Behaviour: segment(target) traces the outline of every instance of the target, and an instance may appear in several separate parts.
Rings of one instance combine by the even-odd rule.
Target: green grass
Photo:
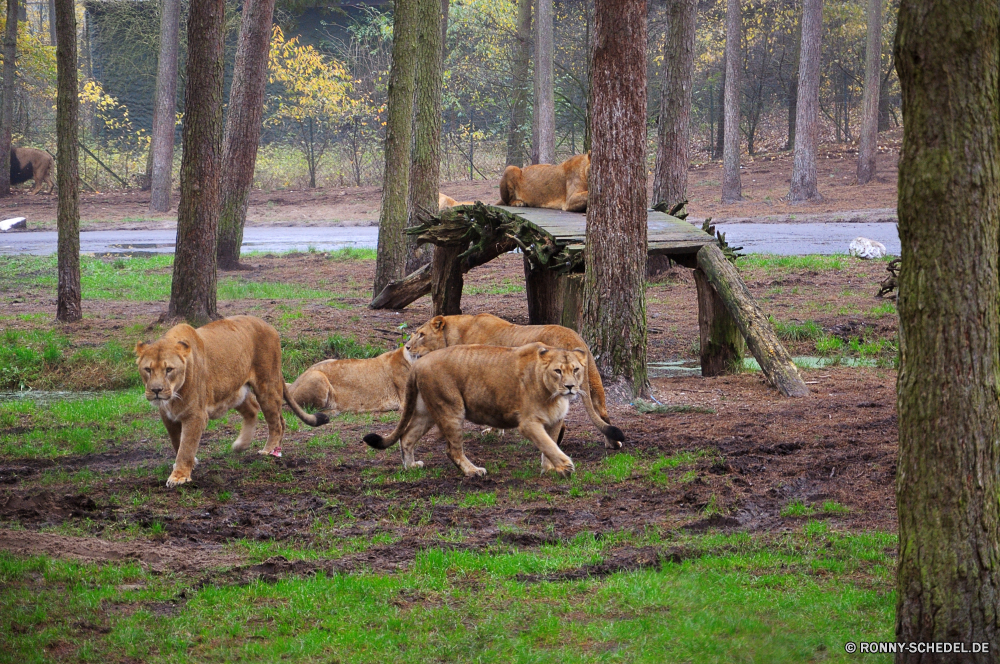
[[[377,252],[375,248],[359,247],[345,247],[327,253],[327,258],[332,261],[339,262],[356,261],[367,261],[376,260],[377,256]]]
[[[163,435],[160,420],[139,389],[127,391],[96,393],[94,397],[75,400],[56,401],[43,405],[27,399],[0,403],[0,456],[27,458],[50,458],[73,454],[85,454],[105,451],[109,442],[136,442],[140,439],[154,437],[158,440],[157,431]]]
[[[781,511],[781,516],[786,517],[800,517],[813,515],[816,512],[814,508],[806,504],[801,499],[796,499],[785,506]]]
[[[815,346],[817,353],[824,356],[837,353],[844,348],[844,343],[841,338],[828,334],[816,339]]]
[[[282,345],[282,353],[283,371],[287,381],[291,382],[306,369],[314,363],[327,359],[362,359],[375,357],[389,350],[381,346],[360,343],[353,337],[337,334],[325,338],[304,336],[283,336],[281,341]]]
[[[142,384],[134,363],[135,358],[132,348],[118,341],[110,341],[95,347],[71,348],[69,336],[50,329],[22,330],[8,328],[3,331],[0,347],[0,390],[44,389],[59,386],[75,387],[82,386],[88,389],[119,389]]]
[[[810,320],[802,322],[796,321],[778,321],[772,315],[769,319],[777,334],[782,340],[799,341],[813,339],[817,339],[823,335],[823,330],[821,326],[814,321]]]
[[[763,254],[748,254],[740,259],[737,264],[741,270],[752,269],[759,269],[769,273],[779,271],[795,270],[818,271],[841,271],[850,261],[855,260],[844,254],[791,256]]]
[[[21,559],[0,552],[0,621],[5,627],[5,661],[40,662],[57,646],[67,659],[90,661],[134,660],[149,661],[463,662],[468,661],[537,662],[751,662],[854,661],[844,653],[844,642],[892,640],[895,602],[891,582],[895,537],[879,533],[844,535],[807,523],[802,532],[780,536],[714,535],[678,539],[675,543],[690,553],[687,561],[581,581],[529,581],[603,560],[623,540],[583,534],[566,543],[523,552],[502,547],[492,551],[424,550],[409,570],[395,574],[368,573],[284,579],[272,584],[203,585],[192,575],[152,574],[133,563],[100,565],[65,562],[40,557]],[[274,553],[273,543],[262,542],[260,555]],[[644,544],[662,547],[668,544],[653,537]],[[869,656],[866,661],[891,661]]]

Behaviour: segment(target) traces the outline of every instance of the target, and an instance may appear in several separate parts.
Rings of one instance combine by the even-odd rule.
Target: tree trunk
[[[999,6],[996,0],[943,3],[927,0],[903,0],[900,5],[895,45],[904,116],[899,175],[898,210],[903,269],[899,279],[900,361],[897,389],[899,428],[899,452],[896,489],[899,526],[896,614],[896,642],[989,642],[988,654],[897,654],[896,662],[996,662],[1000,638],[1000,502],[1000,406],[997,389],[1000,326],[997,246],[1000,233],[1000,130],[998,126]]]
[[[78,107],[76,18],[73,0],[55,0],[57,80],[57,114],[58,256],[57,321],[73,322],[82,319],[80,270],[78,156]]]
[[[822,0],[804,0],[801,28],[802,35],[800,53],[794,160],[789,197],[789,201],[823,200],[818,190],[817,166],[819,93],[822,25]]]
[[[519,0],[515,58],[512,75],[512,95],[510,124],[508,130],[506,165],[523,166],[525,158],[524,149],[528,94],[528,80],[530,64],[532,0]]]
[[[720,111],[716,141],[712,158],[715,159],[721,159],[724,151],[725,123],[724,111],[725,103],[725,85],[726,77],[725,66],[726,56],[724,50],[723,59],[723,64],[719,92],[718,107]]]
[[[797,103],[798,89],[797,78],[790,82],[787,102],[788,104],[788,134],[785,149],[789,150],[793,149],[795,140],[796,128]]]
[[[868,0],[867,28],[866,68],[863,103],[863,110],[858,157],[857,174],[858,184],[865,184],[872,180],[876,173],[878,126],[879,93],[881,85],[881,47],[882,41],[881,18],[881,0]]]
[[[56,18],[55,0],[48,0],[49,26],[50,45],[57,46]]]
[[[410,184],[407,228],[419,224],[416,213],[420,209],[434,211],[438,210],[438,200],[440,173],[440,147],[442,76],[442,6],[440,0],[417,0],[416,70],[415,75],[416,115]],[[416,238],[411,236],[407,240],[406,273],[410,273],[431,260],[432,248],[418,246]]]
[[[745,343],[736,320],[729,313],[724,302],[702,269],[696,268],[694,273],[698,303],[698,316],[700,336],[700,362],[702,375],[708,377],[728,374],[737,371],[742,360]]]
[[[16,53],[18,6],[17,0],[7,0],[7,10],[6,27],[3,45],[3,66],[2,99],[0,103],[0,197],[10,196],[10,161],[13,119],[14,91],[16,72]]]
[[[637,396],[647,388],[646,358],[647,334],[645,310],[645,280],[647,253],[646,142],[646,86],[647,6],[645,0],[596,0],[592,65],[592,144],[589,198],[587,214],[583,308],[583,336],[588,342],[602,374],[624,378]]]
[[[404,233],[408,215],[413,115],[416,63],[416,0],[394,0],[392,61],[388,85],[384,180],[380,215],[376,270],[373,288],[373,299],[377,297],[389,283],[402,279],[406,273],[407,239]]]
[[[163,0],[160,22],[160,40],[151,144],[152,159],[150,212],[168,212],[171,207],[172,170],[175,133],[176,95],[179,40],[180,0]]]
[[[219,171],[221,158],[225,1],[221,0],[192,0],[189,10],[187,80],[185,91],[185,110],[182,137],[182,155],[176,248],[171,295],[168,313],[169,318],[183,317],[194,325],[200,325],[218,317],[216,306],[216,243],[220,197],[220,182]]]
[[[739,129],[740,111],[740,77],[742,66],[741,32],[742,28],[740,0],[727,0],[726,27],[726,71],[724,109],[724,133],[722,202],[727,203],[743,200],[741,192],[740,163],[740,133]]]
[[[222,174],[217,256],[219,268],[234,269],[238,267],[249,196],[252,185],[261,131],[272,20],[275,0],[245,0],[233,71],[225,133],[222,164],[226,164]]]
[[[553,32],[553,0],[535,0],[536,4],[534,27],[534,42],[535,54],[532,163],[555,163],[555,116],[553,62],[554,45]]]
[[[687,199],[686,189],[688,178],[689,155],[688,151],[694,69],[695,32],[698,0],[672,0],[668,7],[667,31],[664,46],[664,74],[661,88],[656,166],[654,171],[653,204],[663,202],[671,205]]]

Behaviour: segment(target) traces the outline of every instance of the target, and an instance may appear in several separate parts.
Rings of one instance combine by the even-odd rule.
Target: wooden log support
[[[732,373],[742,360],[745,345],[744,340],[736,321],[729,313],[723,301],[700,268],[696,268],[694,272],[698,302],[698,318],[700,334],[700,353],[702,376],[715,376]]]
[[[800,376],[787,351],[783,347],[766,316],[756,303],[735,268],[716,244],[702,246],[697,255],[697,264],[738,326],[750,349],[768,379],[782,395],[793,397],[802,397],[809,395],[809,390]]]
[[[536,265],[525,255],[524,268],[526,284],[526,292],[530,324],[537,325],[557,324],[579,331],[582,312],[582,274],[565,274]]]
[[[433,305],[433,315],[456,315],[461,314],[461,303],[462,291],[464,282],[461,255],[466,249],[466,245],[445,245],[434,247],[431,265],[431,294]]]

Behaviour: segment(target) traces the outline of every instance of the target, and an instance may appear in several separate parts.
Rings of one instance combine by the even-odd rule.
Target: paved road
[[[744,253],[768,253],[793,255],[847,253],[848,245],[853,238],[862,236],[885,243],[890,254],[898,255],[900,251],[896,225],[889,223],[741,223],[717,225],[733,246],[744,246]],[[265,252],[305,251],[311,247],[323,251],[347,247],[375,247],[377,242],[377,227],[249,227],[245,229],[243,250]],[[174,230],[156,231],[97,231],[81,233],[81,252],[87,254],[126,254],[173,253],[176,234]],[[0,255],[23,254],[48,255],[56,252],[57,236],[55,232],[0,233]]]

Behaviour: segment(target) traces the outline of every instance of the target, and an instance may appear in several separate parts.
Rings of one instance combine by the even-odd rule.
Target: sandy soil
[[[443,444],[432,431],[417,448],[428,469],[421,475],[394,475],[400,466],[397,448],[375,454],[359,441],[371,430],[387,433],[392,423],[368,425],[356,420],[288,434],[282,459],[228,453],[238,419],[205,435],[193,486],[169,491],[155,471],[172,461],[166,434],[115,446],[106,453],[46,460],[0,458],[0,525],[16,523],[25,530],[0,534],[0,548],[88,559],[135,559],[154,568],[235,566],[221,581],[328,570],[391,569],[409,564],[421,548],[451,546],[480,550],[502,541],[529,548],[587,531],[600,535],[621,531],[722,529],[773,532],[802,527],[803,517],[782,517],[781,510],[795,498],[814,505],[833,500],[850,509],[846,514],[813,515],[845,530],[895,530],[894,485],[897,437],[894,370],[837,367],[805,372],[812,396],[796,400],[781,398],[758,374],[653,379],[653,395],[666,404],[698,406],[708,411],[642,415],[627,403],[611,404],[612,420],[627,433],[624,451],[642,464],[683,451],[704,453],[693,465],[662,470],[662,482],[637,470],[630,477],[577,484],[537,474],[538,452],[513,433],[499,440],[468,424],[467,454],[491,473],[484,478],[464,479],[446,458]],[[303,254],[282,258],[255,257],[246,279],[298,283],[329,290],[336,305],[305,303],[303,318],[282,319],[291,303],[284,301],[228,301],[220,304],[222,314],[253,312],[279,326],[283,335],[353,334],[360,340],[391,346],[400,340],[399,324],[420,325],[431,315],[428,297],[400,313],[366,309],[373,262],[334,262],[321,255]],[[750,288],[767,311],[781,320],[810,319],[844,339],[895,337],[897,319],[870,311],[881,302],[872,297],[885,265],[847,259],[843,271],[745,274]],[[690,271],[675,267],[649,289],[650,361],[696,357],[696,291]],[[397,537],[398,543],[335,559],[292,563],[278,559],[250,567],[214,548],[237,538],[286,541],[291,545],[321,547],[352,537],[367,539],[381,535]],[[488,311],[522,324],[528,321],[523,292],[497,292],[504,284],[523,283],[522,264],[510,254],[469,274],[463,307],[467,313]],[[64,328],[78,347],[109,340],[136,323],[153,325],[163,306],[146,302],[88,302],[84,322]],[[563,449],[574,459],[581,475],[597,472],[607,457],[599,436],[578,404],[572,408]],[[51,310],[44,293],[0,292],[0,304],[11,314]],[[620,552],[610,571],[656,563],[666,552],[637,549]],[[141,538],[122,543],[124,525],[146,526],[162,523],[166,541]],[[78,485],[51,479],[86,468],[97,476],[82,496]],[[101,541],[60,539],[42,531],[60,527],[84,530]],[[494,492],[495,504],[461,505],[471,494]],[[309,444],[316,437],[337,432],[342,443]],[[793,354],[811,354],[811,342],[788,343]],[[150,496],[138,505],[121,496]]]
[[[846,144],[824,144],[819,151],[818,176],[823,201],[795,204],[787,202],[793,159],[791,151],[759,156],[745,162],[742,171],[743,202],[723,205],[720,201],[722,171],[720,162],[693,164],[689,170],[689,211],[692,221],[710,217],[720,220],[788,221],[793,220],[826,221],[895,221],[898,150],[901,137],[901,129],[880,134],[877,179],[865,186],[856,186],[856,149]],[[305,190],[253,191],[247,217],[248,225],[377,225],[381,198],[381,188],[369,187]],[[86,230],[171,228],[176,226],[176,208],[166,214],[149,214],[149,192],[131,191],[81,194],[81,229]],[[0,217],[26,216],[30,230],[54,229],[56,213],[56,196],[30,196],[23,187],[12,198],[0,201]],[[495,204],[499,199],[498,178],[494,180],[460,181],[441,184],[441,191],[459,200],[481,200]]]

